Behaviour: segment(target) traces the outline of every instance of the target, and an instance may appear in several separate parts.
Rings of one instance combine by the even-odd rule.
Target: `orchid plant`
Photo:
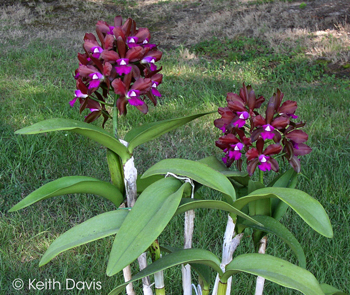
[[[306,261],[304,253],[298,241],[279,221],[289,206],[314,230],[327,237],[332,237],[333,233],[327,214],[319,202],[304,192],[295,189],[297,176],[301,168],[299,157],[312,152],[305,143],[309,137],[301,129],[306,123],[295,123],[297,103],[289,100],[283,102],[283,93],[279,90],[269,99],[264,116],[258,112],[266,99],[262,97],[256,97],[251,87],[244,85],[239,94],[229,93],[227,97],[227,107],[219,108],[220,118],[213,123],[224,133],[215,144],[225,153],[221,163],[214,157],[193,161],[181,159],[166,159],[154,164],[139,178],[133,159],[133,152],[136,147],[208,113],[150,123],[131,129],[122,140],[118,136],[118,115],[126,115],[128,103],[144,113],[148,113],[147,98],[156,106],[157,97],[161,97],[158,87],[162,82],[161,68],[156,65],[162,55],[155,44],[150,43],[151,36],[148,28],[137,28],[135,21],[129,18],[123,24],[122,17],[116,16],[113,27],[104,21],[99,21],[96,26],[97,39],[91,32],[84,36],[84,53],[78,53],[79,66],[75,73],[76,86],[75,97],[70,102],[71,107],[80,102],[79,112],[89,109],[84,122],[65,119],[50,119],[19,130],[16,134],[34,134],[63,130],[81,134],[105,146],[111,182],[104,181],[85,176],[67,176],[46,184],[30,194],[9,211],[17,211],[38,201],[60,195],[79,193],[89,193],[99,195],[111,201],[117,209],[96,216],[74,227],[56,239],[47,250],[38,265],[45,265],[62,252],[77,246],[112,235],[116,235],[108,260],[107,275],[112,276],[123,270],[125,283],[112,290],[109,294],[119,294],[126,288],[127,294],[136,294],[131,283],[142,278],[144,295],[153,294],[150,275],[154,275],[155,294],[165,294],[163,270],[183,263],[183,289],[185,295],[192,294],[191,267],[198,273],[200,284],[194,289],[197,294],[209,294],[211,281],[210,268],[218,274],[212,294],[231,294],[231,276],[239,272],[246,272],[258,276],[257,294],[262,294],[263,279],[267,279],[286,287],[298,290],[305,294],[334,294],[340,290],[329,292],[329,285],[320,285],[312,274],[305,269]],[[194,210],[198,208],[220,209],[228,212],[228,222],[224,238],[222,261],[213,253],[204,249],[192,249],[192,236],[194,228]],[[291,247],[298,259],[299,266],[273,256],[254,253],[232,257],[248,227],[254,230],[253,238],[259,253],[265,253],[267,232],[276,234]],[[159,245],[158,238],[173,217],[185,212],[185,249],[177,249],[167,245]],[[292,167],[265,186],[264,173],[279,171],[278,157],[289,162]],[[224,196],[222,200],[209,200],[198,190],[203,186],[215,190]],[[102,128],[108,119],[113,119],[113,131],[110,135],[106,130],[90,123],[103,116]],[[139,263],[141,272],[132,276],[129,265],[137,259]],[[252,181],[253,173],[259,169],[259,181]],[[234,162],[237,166],[238,172],[228,169]],[[247,173],[242,169],[245,157]]]

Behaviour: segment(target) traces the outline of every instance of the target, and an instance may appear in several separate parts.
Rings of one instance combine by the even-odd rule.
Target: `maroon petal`
[[[98,70],[94,67],[92,66],[80,65],[78,69],[79,74],[83,77],[87,77],[91,74],[98,72]]]
[[[248,161],[251,161],[253,159],[258,158],[259,154],[257,149],[255,148],[251,148],[251,149],[247,151],[245,155],[246,155]]]
[[[286,100],[278,110],[278,113],[283,114],[294,114],[297,108],[297,103],[296,101]]]
[[[264,119],[261,115],[257,115],[259,116],[255,116],[253,119],[253,122],[255,127],[260,127],[267,124],[266,123],[265,117]]]
[[[117,40],[117,44],[118,52],[121,58],[125,58],[126,50],[127,50],[126,45],[126,44],[122,38],[123,37],[118,37]]]
[[[142,113],[147,114],[148,110],[148,107],[146,103],[145,103],[141,105],[136,105],[135,107],[142,112]]]
[[[86,39],[83,46],[85,50],[85,51],[90,52],[92,47],[98,47],[100,46],[98,42],[94,40],[87,39],[87,41]]]
[[[114,43],[114,39],[113,35],[109,34],[105,36],[104,45],[104,50],[109,50],[113,49]]]
[[[294,155],[297,156],[302,156],[308,154],[312,151],[312,148],[310,147],[305,144],[301,143],[300,143],[296,145],[298,146],[298,148],[294,148]]]
[[[126,96],[122,96],[117,99],[117,107],[119,111],[120,115],[126,115],[127,111],[126,106],[128,102],[128,100],[124,97]]]
[[[263,139],[261,138],[260,138],[257,140],[256,147],[259,155],[262,154],[263,148],[265,143]]]
[[[262,96],[260,96],[255,102],[255,108],[260,108],[260,107],[265,100],[266,99]]]
[[[264,150],[263,154],[266,155],[277,154],[281,152],[282,150],[282,146],[279,144],[273,144],[271,145],[270,145]]]
[[[290,164],[294,170],[298,173],[300,173],[301,168],[300,161],[296,156],[293,156],[289,161]]]
[[[250,90],[248,94],[248,95],[247,103],[249,110],[253,110],[255,107],[256,98],[255,93],[253,90]]]
[[[139,79],[135,81],[131,88],[132,89],[141,91],[140,92],[140,94],[143,94],[147,92],[151,89],[152,83],[151,79],[147,78],[139,78]]]
[[[96,25],[96,29],[99,29],[100,32],[104,34],[107,34],[110,30],[108,23],[104,21],[98,21]]]
[[[135,80],[139,79],[141,77],[141,73],[139,67],[133,64],[131,65],[132,67],[132,75]]]
[[[121,27],[117,27],[117,26],[113,28],[113,33],[116,39],[120,38],[125,41],[126,39],[124,32]]]
[[[276,102],[275,111],[277,111],[277,110],[280,106],[283,99],[284,95],[280,90],[280,89],[277,88],[276,98]]]
[[[131,61],[129,62],[133,62],[141,60],[143,56],[143,48],[141,46],[137,46],[130,49],[126,52],[126,58],[127,58]]]
[[[122,25],[122,17],[120,16],[116,16],[114,19],[114,26],[117,27],[121,27]]]
[[[97,40],[95,36],[93,35],[95,34],[90,33],[86,33],[84,37],[84,41],[89,40],[98,42],[97,41]]]
[[[89,55],[85,54],[78,53],[78,58],[79,62],[83,65],[87,65],[88,63],[88,56]]]
[[[112,66],[109,62],[105,62],[105,64],[103,66],[103,75],[105,76],[109,76],[111,72],[112,68]]]
[[[111,84],[114,89],[114,92],[117,94],[121,95],[125,95],[125,94],[127,90],[126,86],[125,85],[121,80],[120,78],[113,80],[113,82]]]
[[[274,94],[270,99],[268,103],[268,105],[266,111],[266,122],[267,124],[271,124],[271,122],[275,113],[275,110],[277,101],[276,94]]]
[[[95,111],[91,112],[88,116],[86,116],[84,121],[88,123],[92,122],[99,118],[101,116],[102,112],[100,109],[99,111]]]
[[[308,139],[308,134],[301,130],[294,130],[285,135],[285,137],[299,144],[300,143],[306,142]]]
[[[231,144],[236,144],[241,141],[238,140],[235,135],[231,134],[227,134],[219,138],[218,141],[215,142],[216,146],[224,150],[224,149],[228,148]]]
[[[116,61],[116,60],[120,59],[120,57],[118,53],[112,50],[105,50],[101,53],[100,57],[106,62],[110,62],[115,63]]]
[[[283,129],[287,127],[289,125],[290,121],[289,117],[287,116],[280,116],[276,118],[271,122],[271,124],[272,126],[278,129]]]
[[[280,171],[279,170],[279,167],[278,163],[275,159],[271,158],[267,161],[267,162],[271,164],[271,169],[276,172]]]
[[[138,32],[138,33],[134,36],[138,38],[138,41],[142,43],[145,39],[149,40],[151,36],[149,31],[148,28],[140,28]]]
[[[257,159],[253,159],[255,160],[250,161],[247,166],[247,171],[250,176],[253,175],[254,171],[255,173],[256,168],[259,163],[259,160]]]
[[[243,83],[243,87],[240,90],[239,96],[240,96],[246,106],[247,103],[248,95],[248,91],[246,85],[245,87],[245,83]],[[248,87],[250,86],[249,84]]]

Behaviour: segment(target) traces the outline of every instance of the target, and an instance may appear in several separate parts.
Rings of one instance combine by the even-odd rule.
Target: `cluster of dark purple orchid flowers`
[[[84,37],[84,44],[83,46],[85,53],[78,53],[79,66],[75,73],[76,85],[75,98],[69,102],[72,107],[78,99],[80,103],[80,112],[87,108],[92,112],[84,118],[86,122],[92,122],[102,115],[104,119],[102,127],[110,116],[105,106],[114,106],[106,101],[111,87],[118,96],[116,104],[120,114],[126,114],[127,110],[126,107],[128,103],[134,106],[144,113],[148,113],[148,107],[144,100],[147,96],[155,106],[157,102],[156,97],[160,97],[161,95],[157,88],[162,81],[163,75],[158,73],[162,68],[157,69],[156,62],[161,59],[162,52],[157,49],[157,45],[150,43],[150,31],[146,28],[137,28],[135,21],[130,18],[123,24],[121,16],[116,16],[114,20],[114,26],[110,26],[106,21],[98,21],[96,25],[96,32],[100,42],[98,42],[95,36],[91,33],[86,33]]]
[[[298,157],[307,154],[311,152],[311,148],[304,143],[308,140],[308,135],[303,131],[299,129],[306,124],[303,122],[296,123],[291,120],[299,118],[294,114],[297,108],[297,102],[289,100],[282,103],[284,94],[278,89],[270,99],[266,108],[265,116],[259,114],[258,110],[266,99],[262,96],[256,98],[255,92],[250,85],[246,86],[244,83],[238,94],[232,93],[227,93],[227,107],[222,107],[218,109],[221,118],[214,121],[215,126],[220,129],[225,134],[216,141],[216,145],[226,153],[222,160],[228,168],[236,161],[237,167],[241,172],[243,160],[241,155],[244,154],[247,160],[247,171],[251,176],[257,167],[262,171],[267,171],[272,170],[276,172],[279,170],[278,162],[272,157],[281,153],[289,162],[296,172],[300,173],[300,161]]]

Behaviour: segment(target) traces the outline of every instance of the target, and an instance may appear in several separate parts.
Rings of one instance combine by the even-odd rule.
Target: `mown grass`
[[[6,213],[9,209],[29,193],[43,184],[61,177],[71,175],[85,175],[108,180],[108,170],[105,158],[105,150],[100,146],[78,135],[64,132],[32,136],[14,136],[14,131],[41,120],[58,117],[82,120],[76,108],[71,109],[68,103],[74,90],[73,71],[77,66],[76,49],[66,45],[70,42],[64,39],[54,40],[35,39],[24,45],[15,39],[5,45],[1,45],[0,68],[0,131],[0,215],[0,294],[28,294],[28,290],[14,291],[10,283],[16,278],[43,280],[52,278],[63,283],[66,278],[84,281],[101,281],[103,290],[72,290],[69,294],[105,294],[123,280],[121,274],[110,278],[104,275],[113,238],[108,238],[64,252],[45,267],[37,268],[40,258],[55,238],[73,226],[100,213],[113,210],[113,206],[105,200],[93,195],[72,195],[46,200],[15,213]],[[222,42],[211,38],[186,49],[181,47],[175,50],[163,49],[164,55],[162,61],[164,80],[160,88],[162,96],[157,107],[151,107],[148,115],[142,115],[135,109],[129,107],[127,116],[119,119],[119,132],[122,137],[129,128],[148,122],[213,110],[225,105],[226,92],[238,92],[243,81],[252,84],[257,93],[269,98],[278,86],[285,94],[285,99],[297,100],[298,104],[297,114],[307,122],[306,129],[313,152],[302,160],[302,174],[298,188],[305,191],[319,200],[329,214],[335,234],[333,239],[327,239],[314,232],[295,214],[290,211],[282,221],[296,236],[301,243],[307,256],[307,267],[318,280],[348,291],[350,274],[347,263],[350,259],[349,232],[350,214],[349,195],[350,161],[349,134],[350,96],[349,81],[324,74],[324,65],[306,60],[303,49],[297,47],[289,54],[278,53],[262,40],[243,37]],[[214,114],[198,120],[149,143],[141,145],[135,152],[136,165],[140,173],[162,158],[183,158],[196,160],[211,155],[222,156],[214,143],[221,133],[213,127],[213,120],[219,116]],[[195,247],[208,249],[219,255],[227,214],[219,211],[197,210],[196,217]],[[175,217],[160,238],[161,243],[182,247],[183,217]],[[267,253],[296,262],[292,252],[277,238],[270,236]],[[234,294],[252,294],[255,283],[251,276],[241,274],[234,277]],[[179,268],[166,271],[167,294],[181,294],[181,276]],[[267,294],[296,294],[267,281],[265,289]],[[250,252],[254,250],[248,234],[236,254]],[[38,291],[29,294],[63,294],[60,290]],[[220,198],[215,192],[205,191],[209,198]],[[111,131],[110,122],[106,128]]]

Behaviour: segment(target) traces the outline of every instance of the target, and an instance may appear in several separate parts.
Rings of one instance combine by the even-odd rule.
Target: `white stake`
[[[223,271],[225,271],[225,269],[226,265],[230,263],[232,259],[233,254],[240,243],[241,240],[243,236],[243,233],[236,235],[234,234],[235,224],[230,215],[228,215],[228,219],[224,237],[223,248],[222,258],[222,262],[220,266]],[[219,282],[219,275],[217,275],[214,286],[212,295],[217,295],[218,288]],[[226,295],[230,295],[231,291],[231,289],[232,277],[230,277],[227,282],[227,286]]]
[[[133,207],[136,201],[137,191],[137,187],[136,183],[137,177],[137,170],[134,164],[134,159],[132,156],[125,164],[123,167],[124,173],[124,181],[126,193],[127,201],[127,207]],[[143,291],[144,295],[154,295],[150,286],[150,280],[148,276],[142,279],[143,285]],[[146,255],[141,254],[138,259],[140,270],[147,267],[147,262]],[[131,280],[131,269],[129,265],[123,270],[125,282],[127,276]],[[131,282],[126,288],[128,295],[136,295]],[[127,147],[129,142],[120,139],[120,142]]]
[[[264,286],[265,278],[258,276],[257,279],[256,284],[255,295],[261,295],[263,294],[263,290]],[[267,237],[265,236],[260,240],[260,244],[259,248],[258,253],[263,254],[265,254],[267,243]]]
[[[192,246],[192,240],[194,228],[194,222],[195,214],[194,210],[190,210],[186,212],[185,213],[184,236],[184,249],[190,249]],[[182,277],[183,291],[183,295],[192,295],[192,291],[191,270],[191,266],[188,264],[184,265],[182,265]],[[194,185],[193,181],[189,178],[185,177],[181,177],[169,172],[168,172],[165,177],[172,176],[178,179],[183,180],[186,182],[190,183],[192,188],[191,195],[192,200],[194,197]]]

